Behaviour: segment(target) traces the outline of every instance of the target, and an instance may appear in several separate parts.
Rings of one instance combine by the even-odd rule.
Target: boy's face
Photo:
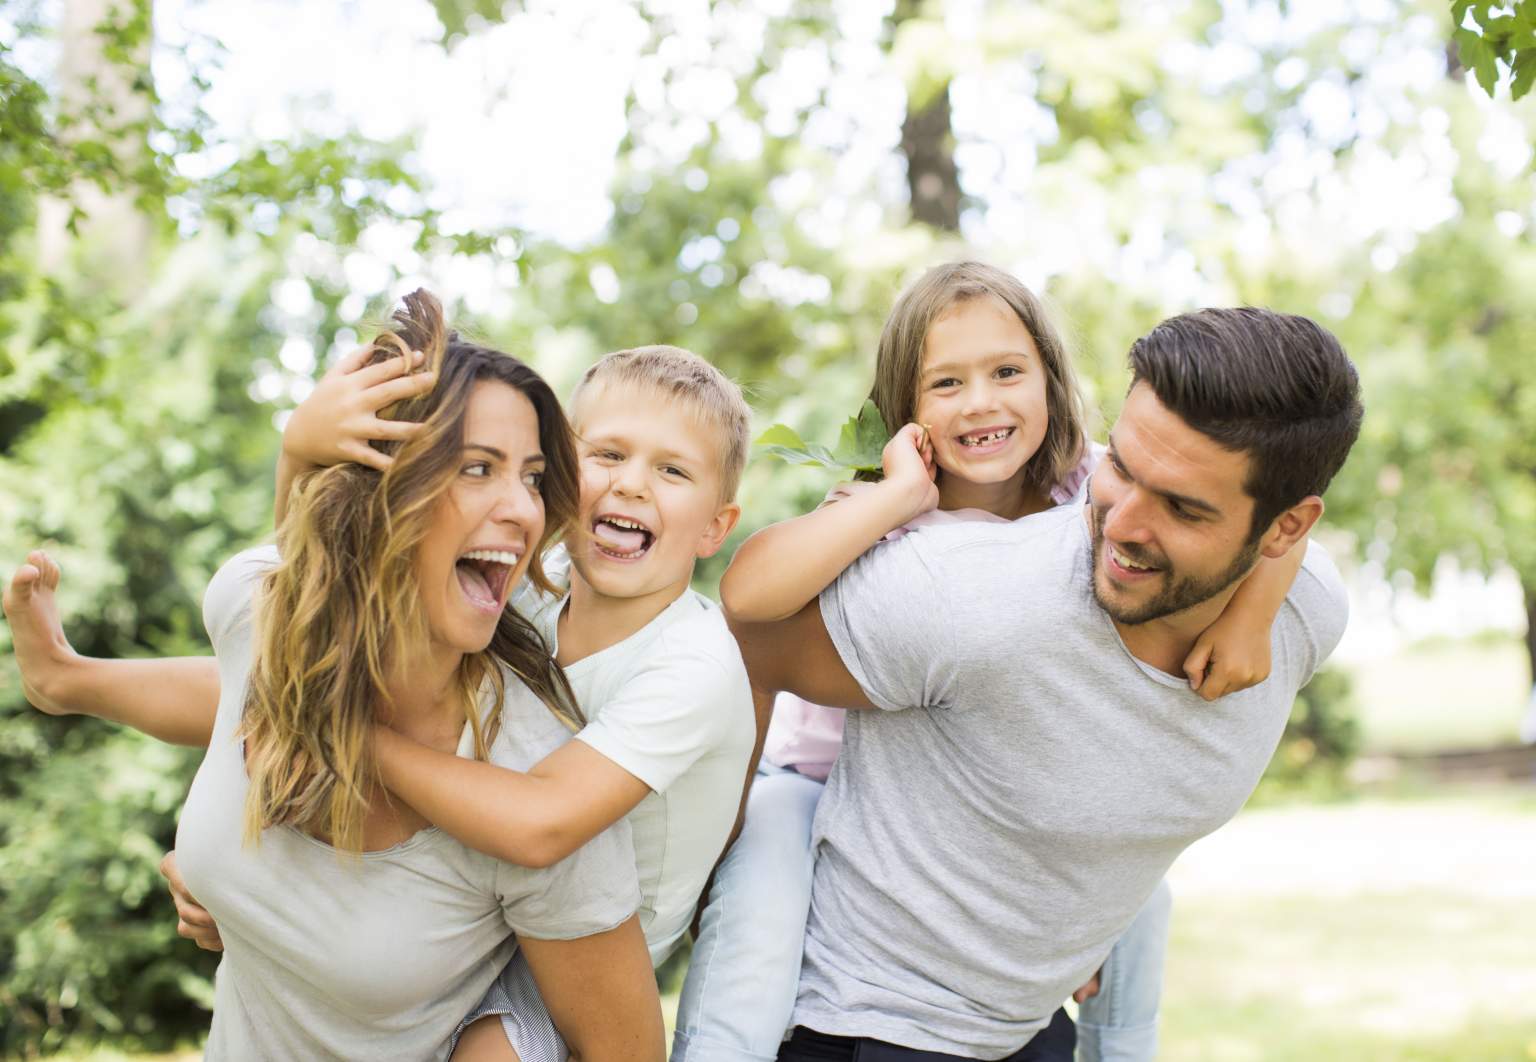
[[[647,386],[600,384],[591,387],[580,397],[575,413],[582,477],[582,521],[591,543],[572,552],[579,575],[601,596],[635,598],[657,594],[672,599],[688,584],[695,560],[716,553],[739,517],[739,506],[721,501],[720,442],[687,406]]]

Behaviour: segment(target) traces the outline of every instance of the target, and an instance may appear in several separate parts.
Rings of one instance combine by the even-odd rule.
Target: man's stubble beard
[[[1260,540],[1256,538],[1246,543],[1226,569],[1212,577],[1179,576],[1175,569],[1166,566],[1159,573],[1163,581],[1162,589],[1139,608],[1127,609],[1105,598],[1100,587],[1100,571],[1103,564],[1104,541],[1100,510],[1089,501],[1091,536],[1091,575],[1094,595],[1097,603],[1115,622],[1128,626],[1134,626],[1157,620],[1203,603],[1225,590],[1250,572],[1258,558]]]

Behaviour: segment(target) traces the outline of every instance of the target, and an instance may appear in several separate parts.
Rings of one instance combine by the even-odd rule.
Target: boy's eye
[[[678,466],[672,465],[662,465],[660,468],[662,472],[668,475],[680,477],[686,480],[690,478],[687,472]]]
[[[591,456],[598,460],[609,461],[615,461],[622,460],[622,455],[615,451],[610,449],[597,449],[592,452]]]

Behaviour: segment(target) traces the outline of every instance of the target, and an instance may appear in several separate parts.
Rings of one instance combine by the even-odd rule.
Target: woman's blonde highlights
[[[380,417],[421,422],[425,427],[412,440],[373,443],[394,458],[385,473],[350,463],[299,476],[277,536],[281,562],[264,577],[259,597],[255,655],[241,727],[249,782],[243,834],[250,843],[266,828],[285,824],[310,832],[344,851],[359,852],[376,773],[371,750],[371,729],[388,703],[391,668],[430,638],[415,570],[414,557],[461,465],[465,413],[472,388],[484,379],[506,383],[528,396],[538,414],[540,444],[547,460],[544,481],[545,533],[531,555],[527,576],[543,590],[551,588],[541,565],[542,552],[574,521],[579,495],[576,460],[569,427],[553,393],[536,373],[509,355],[465,342],[447,329],[437,299],[417,290],[394,316],[394,328],[375,337],[370,363],[399,358],[403,372],[432,370],[439,376],[432,391],[381,411]],[[500,712],[481,713],[482,693],[500,706],[505,666],[570,726],[581,719],[569,686],[542,639],[527,621],[505,609],[488,648],[464,656],[455,682],[478,758],[486,759]],[[420,368],[411,369],[412,351],[426,355]]]

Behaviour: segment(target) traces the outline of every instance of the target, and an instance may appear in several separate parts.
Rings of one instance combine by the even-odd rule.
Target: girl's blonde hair
[[[422,368],[439,374],[433,390],[380,411],[383,418],[422,422],[426,428],[411,440],[372,443],[395,459],[384,473],[350,462],[299,477],[277,535],[281,562],[262,579],[256,635],[256,649],[241,726],[249,782],[243,830],[248,844],[271,826],[290,825],[324,838],[341,851],[360,852],[370,784],[377,778],[370,738],[380,707],[388,703],[390,665],[408,658],[430,638],[414,562],[438,506],[444,503],[462,462],[465,418],[471,391],[481,380],[503,383],[526,395],[537,412],[540,444],[547,463],[541,487],[546,524],[528,565],[528,577],[543,590],[552,589],[540,563],[544,550],[574,521],[579,501],[578,468],[570,429],[553,391],[532,369],[506,354],[465,342],[446,328],[438,300],[418,289],[394,315],[394,328],[374,338],[369,364],[399,358],[406,371],[412,350],[426,354]],[[456,685],[479,759],[485,759],[499,724],[504,665],[572,728],[581,717],[569,684],[537,631],[513,610],[506,609],[486,650],[462,656]],[[488,686],[497,708],[484,724],[478,698]]]
[[[893,434],[915,417],[925,341],[931,325],[959,303],[989,296],[999,299],[1016,314],[1036,345],[1046,376],[1046,398],[1049,423],[1040,448],[1025,466],[1025,486],[1047,493],[1076,467],[1082,457],[1085,435],[1083,403],[1075,372],[1062,340],[1040,299],[1008,272],[973,260],[935,266],[902,292],[887,319],[879,341],[874,383],[870,396]]]

